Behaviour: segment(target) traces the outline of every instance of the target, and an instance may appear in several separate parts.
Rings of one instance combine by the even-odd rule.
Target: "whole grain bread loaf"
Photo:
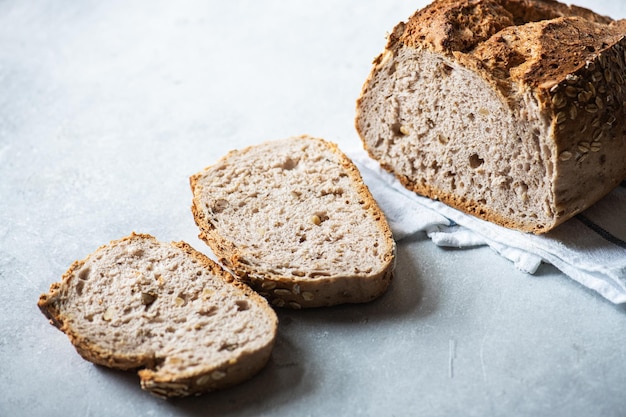
[[[398,177],[407,188],[497,224],[529,232],[544,233],[584,210],[605,195],[626,177],[626,39],[626,20],[616,21],[588,10],[550,0],[437,0],[393,28],[383,53],[375,59],[372,71],[357,102],[356,127],[370,155]]]
[[[232,152],[190,179],[193,196],[192,210],[202,237],[227,268],[278,307],[298,308],[327,306],[344,303],[358,303],[372,300],[384,293],[391,279],[394,264],[395,244],[385,218],[353,163],[332,143],[306,136],[268,142]]]
[[[159,242],[151,235],[134,234],[100,247],[85,259],[74,263],[59,282],[52,284],[49,293],[41,295],[38,306],[54,325],[66,334],[80,355],[93,363],[123,370],[138,368],[142,388],[162,397],[184,396],[227,387],[249,378],[263,368],[270,356],[276,335],[277,319],[275,312],[264,299],[205,256],[182,242],[168,244]]]

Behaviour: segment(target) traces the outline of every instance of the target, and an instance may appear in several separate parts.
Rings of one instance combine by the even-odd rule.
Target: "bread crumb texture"
[[[543,234],[588,207],[626,178],[626,130],[624,70],[626,66],[626,20],[616,21],[583,8],[546,0],[436,0],[393,29],[383,53],[377,58],[357,104],[356,126],[367,150],[410,189],[500,225]]]
[[[120,369],[139,369],[142,387],[157,395],[166,397],[183,396],[230,386],[250,377],[261,369],[268,360],[276,333],[277,317],[265,300],[237,281],[210,260],[184,243],[162,243],[148,235],[133,235],[103,246],[83,260],[75,262],[59,282],[52,285],[49,293],[40,297],[39,306],[43,313],[66,334],[84,358],[98,364]]]
[[[395,245],[385,218],[351,161],[332,144],[323,140],[305,136],[269,142],[230,153],[191,179],[194,198],[193,210],[203,238],[226,264],[241,278],[271,300],[274,305],[295,308],[368,301],[384,292],[391,276]]]

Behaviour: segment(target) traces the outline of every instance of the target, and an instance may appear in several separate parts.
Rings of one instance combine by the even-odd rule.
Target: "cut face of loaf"
[[[201,231],[200,235],[228,268],[277,306],[294,308],[328,306],[343,303],[356,303],[369,301],[384,293],[391,279],[395,247],[387,222],[352,162],[331,143],[304,136],[266,143],[229,153],[214,165],[191,177],[193,196],[192,212]]]
[[[81,356],[94,363],[118,369],[139,369],[142,388],[162,397],[184,396],[227,387],[249,378],[260,370],[269,359],[277,329],[277,317],[266,300],[238,281],[206,257],[182,242],[169,244],[161,243],[150,235],[133,235],[103,246],[83,260],[75,262],[59,282],[52,285],[49,293],[41,295],[38,306],[54,325],[66,334]]]
[[[413,191],[444,202],[463,211],[504,226],[536,233],[544,233],[587,208],[606,194],[626,177],[626,119],[625,114],[626,22],[613,20],[584,9],[546,0],[440,0],[415,13],[408,22],[397,25],[390,36],[385,50],[378,58],[357,102],[356,127],[369,153]]]

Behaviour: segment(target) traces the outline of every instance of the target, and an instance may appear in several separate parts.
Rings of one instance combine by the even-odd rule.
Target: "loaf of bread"
[[[83,358],[99,365],[125,370],[138,368],[142,388],[162,397],[184,396],[227,387],[249,378],[259,371],[269,359],[277,332],[277,316],[267,301],[233,277],[212,261],[183,242],[167,244],[159,242],[153,236],[134,234],[100,247],[85,259],[74,263],[59,282],[52,284],[49,293],[41,295],[38,306],[54,325],[65,333]]]
[[[356,127],[368,152],[411,190],[497,224],[527,232],[544,233],[589,207],[626,178],[626,73],[626,20],[616,21],[588,10],[550,0],[436,0],[393,29],[383,53],[375,59],[373,69],[357,102]]]
[[[371,301],[384,293],[391,279],[394,264],[395,244],[385,218],[354,165],[335,145],[320,139],[303,136],[265,143],[229,153],[213,165],[192,176],[190,180],[193,196],[192,210],[202,238],[227,268],[276,306],[294,309]]]

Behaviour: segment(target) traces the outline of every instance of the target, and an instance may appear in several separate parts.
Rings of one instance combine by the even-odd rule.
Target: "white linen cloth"
[[[395,239],[399,241],[418,232],[424,232],[436,245],[462,248],[487,245],[500,255],[512,261],[518,269],[530,274],[534,274],[542,262],[551,264],[573,279],[585,286],[594,290],[613,303],[626,303],[626,187],[624,183],[592,207],[546,234],[536,235],[511,230],[479,219],[463,213],[444,204],[418,195],[404,188],[396,178],[384,170],[362,150],[346,152],[358,167],[364,180],[386,216]]]

